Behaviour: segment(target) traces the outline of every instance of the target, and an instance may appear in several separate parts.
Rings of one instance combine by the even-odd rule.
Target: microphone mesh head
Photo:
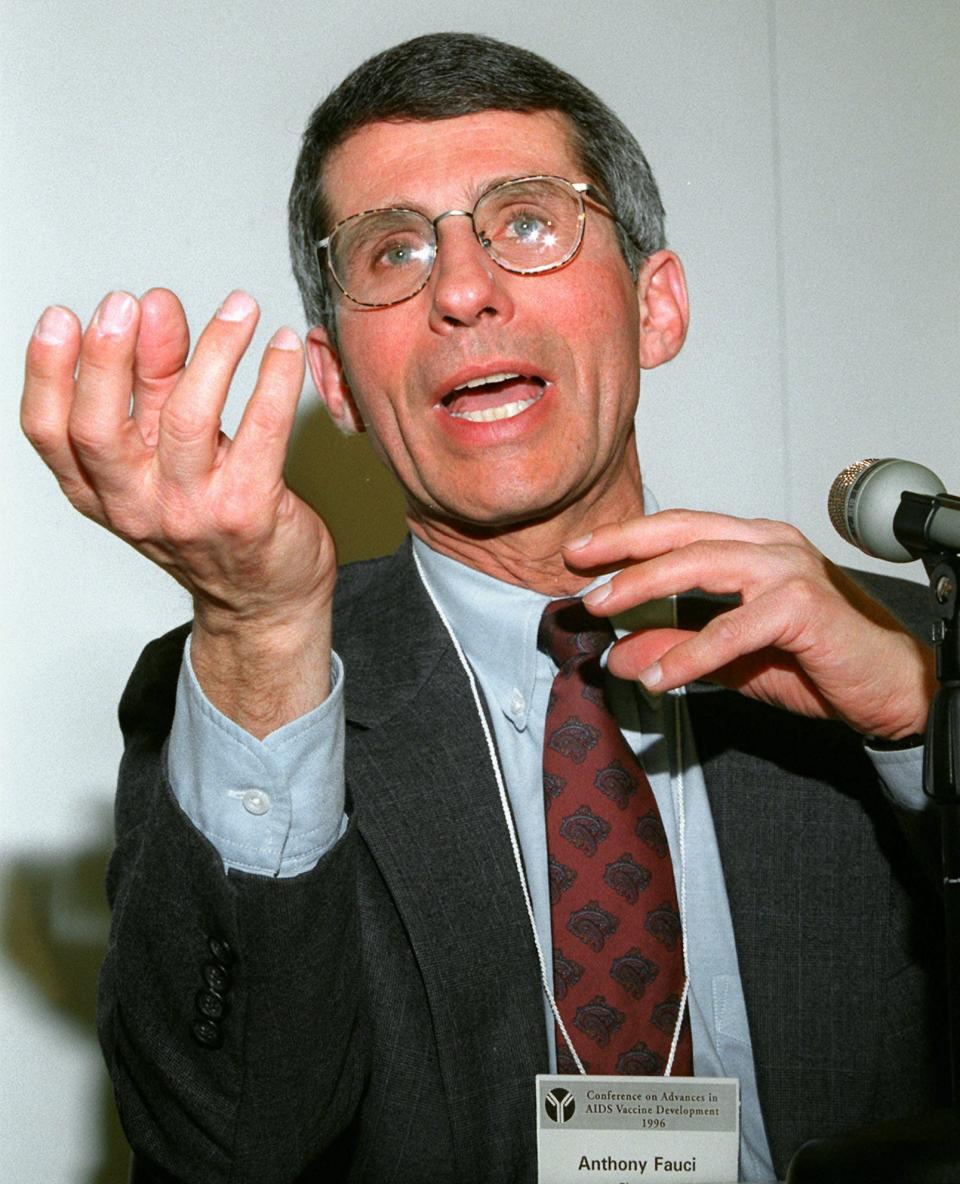
[[[868,458],[851,464],[838,475],[831,486],[828,497],[828,511],[831,523],[844,540],[859,545],[848,524],[847,511],[847,503],[848,493],[865,470],[877,463],[878,458]]]

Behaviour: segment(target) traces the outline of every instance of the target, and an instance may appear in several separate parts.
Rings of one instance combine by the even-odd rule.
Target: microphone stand
[[[926,561],[935,611],[933,630],[937,659],[937,675],[940,686],[934,697],[926,729],[924,759],[924,790],[938,805],[941,829],[943,890],[946,940],[949,1031],[952,1096],[955,1106],[960,1100],[960,623],[957,616],[960,603],[960,557],[955,553],[942,553]]]
[[[952,1107],[910,1120],[885,1123],[830,1139],[815,1140],[802,1146],[790,1163],[786,1184],[958,1184],[960,1180],[960,937],[960,619],[960,557],[957,552],[931,548],[924,529],[930,516],[929,500],[905,491],[893,522],[896,538],[926,567],[933,606],[933,634],[939,686],[931,706],[924,741],[924,791],[938,806],[941,830]]]

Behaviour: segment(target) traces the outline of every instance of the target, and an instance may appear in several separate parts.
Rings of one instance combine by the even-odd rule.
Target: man
[[[685,940],[666,940],[689,973],[665,1069],[684,1065],[684,1032],[692,1031],[694,1071],[742,1079],[744,1179],[774,1179],[803,1138],[928,1105],[934,1089],[928,986],[908,860],[873,765],[905,803],[916,786],[916,747],[935,682],[930,657],[893,618],[786,525],[680,511],[646,514],[633,428],[641,372],[677,355],[688,323],[681,263],[663,245],[661,205],[646,162],[626,128],[582,85],[531,54],[478,37],[439,35],[397,46],[360,67],[316,111],[307,130],[291,197],[291,244],[309,321],[306,355],[325,406],[344,430],[366,430],[405,491],[413,547],[338,574],[326,526],[282,484],[283,461],[305,363],[292,329],[275,333],[234,441],[219,435],[219,411],[258,316],[250,296],[232,292],[201,336],[188,366],[186,321],[172,292],[109,295],[84,334],[67,309],[46,310],[29,348],[23,426],[73,502],[168,570],[194,597],[193,626],[148,646],[120,706],[127,744],[118,799],[118,845],[108,880],[116,918],[102,982],[102,1038],[128,1135],[141,1158],[176,1180],[531,1180],[534,1176],[533,1074],[593,1058],[602,1042],[572,1021],[555,1046],[551,999],[561,994],[552,927],[542,752],[556,661],[536,647],[546,604],[585,592],[589,611],[625,627],[606,664],[621,740],[641,753],[670,852]],[[669,598],[696,589],[728,598],[712,617],[669,616]],[[701,680],[727,689],[683,698],[664,694]]]

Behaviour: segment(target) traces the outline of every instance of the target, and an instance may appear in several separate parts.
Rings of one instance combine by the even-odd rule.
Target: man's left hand
[[[936,683],[933,654],[790,525],[770,520],[747,520],[703,512],[671,510],[603,526],[564,549],[565,562],[575,570],[620,570],[607,585],[585,596],[584,602],[596,615],[612,616],[645,602],[698,588],[707,593],[738,595],[741,601],[696,631],[656,627],[626,636],[610,651],[609,668],[617,677],[639,679],[650,691],[666,691],[702,678],[805,716],[841,718],[861,733],[894,740],[923,731]]]

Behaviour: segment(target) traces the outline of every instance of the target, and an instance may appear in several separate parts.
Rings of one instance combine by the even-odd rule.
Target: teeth
[[[463,411],[451,413],[453,417],[462,419],[472,422],[490,422],[513,417],[521,413],[538,401],[541,396],[537,396],[525,400],[512,402],[481,410]]]
[[[475,388],[486,384],[490,384],[522,377],[518,373],[503,372],[483,376],[468,381],[453,389],[456,391]]]

